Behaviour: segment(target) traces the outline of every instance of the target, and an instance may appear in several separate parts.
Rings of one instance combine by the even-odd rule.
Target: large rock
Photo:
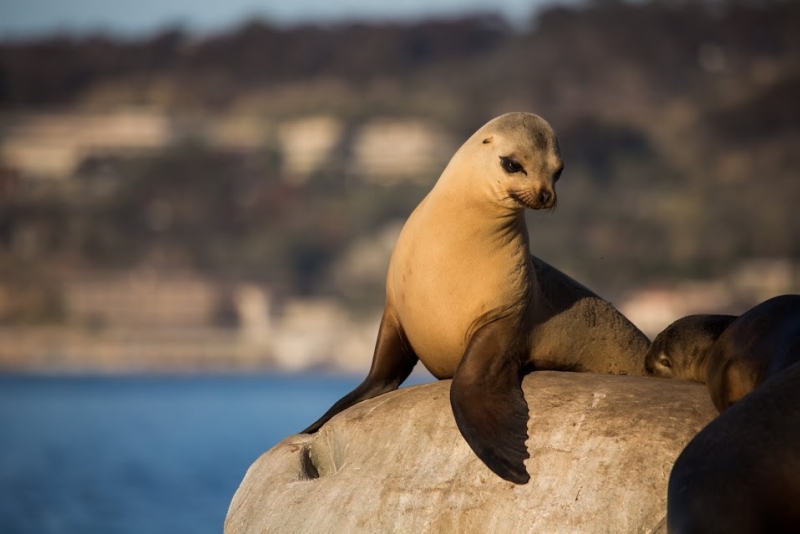
[[[403,389],[357,405],[334,418],[315,435],[292,435],[261,456],[249,469],[230,506],[225,525],[226,534],[260,533],[445,532],[535,532],[648,533],[663,529],[668,478],[672,464],[686,443],[716,414],[703,385],[683,381],[580,373],[535,372],[526,377],[523,385],[530,412],[527,468],[532,480],[522,487],[496,477],[472,452],[456,428],[449,402],[449,380]]]

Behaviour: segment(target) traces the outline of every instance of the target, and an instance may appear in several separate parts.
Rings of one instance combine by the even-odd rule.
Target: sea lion
[[[800,525],[800,362],[778,372],[711,422],[693,438],[678,457],[670,474],[667,503],[667,526],[669,534],[709,533],[764,534],[782,534],[797,533]],[[791,360],[800,361],[800,353],[794,351]]]
[[[565,370],[644,375],[643,358],[650,341],[610,304],[564,274],[530,254],[524,209],[552,209],[556,204],[555,187],[563,168],[557,139],[549,123],[532,113],[508,113],[485,124],[458,149],[434,186],[409,217],[400,234],[391,259],[386,284],[386,301],[371,368],[364,382],[338,402],[303,433],[315,432],[334,415],[358,402],[395,389],[406,379],[419,359],[437,379],[452,378],[450,400],[457,426],[472,449],[491,470],[506,480],[522,484],[530,479],[523,463],[529,456],[526,446],[528,411],[521,387],[522,375],[531,370]]]
[[[750,309],[739,317],[726,315],[693,315],[678,320],[657,336],[645,358],[645,367],[650,374],[683,378],[706,383],[714,405],[721,412],[743,397],[766,379],[795,362],[800,355],[800,295],[782,295],[768,300]]]
[[[696,314],[684,317],[675,321],[660,333],[654,339],[645,357],[645,368],[648,373],[659,377],[685,379],[702,383],[706,382],[708,350],[722,333],[738,316],[730,315]]]

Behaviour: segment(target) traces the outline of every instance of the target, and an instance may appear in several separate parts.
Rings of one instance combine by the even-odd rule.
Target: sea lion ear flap
[[[489,144],[492,142],[493,138],[493,136],[488,136],[490,137],[485,138],[482,143],[485,144]]]
[[[522,377],[520,359],[508,345],[508,326],[501,321],[494,321],[478,330],[471,339],[451,384],[450,400],[456,422],[461,434],[478,457],[494,472],[503,479],[519,484],[526,484],[530,478],[524,463],[529,456],[526,444],[527,437],[528,409],[521,386]]]

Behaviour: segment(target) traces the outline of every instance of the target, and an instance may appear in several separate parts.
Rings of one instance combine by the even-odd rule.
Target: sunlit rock
[[[225,524],[225,534],[308,532],[572,532],[646,533],[663,531],[668,477],[672,465],[682,448],[716,413],[703,386],[683,381],[580,373],[536,372],[526,377],[523,385],[530,412],[527,468],[532,480],[522,487],[498,478],[473,454],[457,430],[449,403],[449,380],[407,388],[362,403],[336,416],[317,435],[292,435],[264,454],[252,465],[232,501]]]

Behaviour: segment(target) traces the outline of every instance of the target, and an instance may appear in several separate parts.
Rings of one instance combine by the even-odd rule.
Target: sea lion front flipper
[[[529,477],[524,462],[529,456],[526,444],[527,436],[528,409],[521,386],[523,364],[521,349],[510,343],[508,320],[497,320],[482,327],[472,337],[452,381],[450,399],[457,426],[467,442],[476,454],[491,470],[504,479],[519,484],[528,483]]]
[[[357,403],[397,389],[410,374],[418,360],[405,335],[399,322],[394,315],[385,310],[381,321],[371,368],[366,378],[358,387],[338,401],[319,419],[300,433],[314,433],[325,423],[335,415]]]

